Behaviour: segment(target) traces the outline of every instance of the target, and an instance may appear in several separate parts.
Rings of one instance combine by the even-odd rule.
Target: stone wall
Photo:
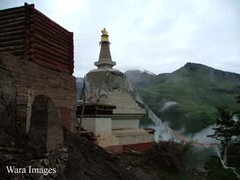
[[[10,71],[6,69],[2,68],[0,68],[0,110],[0,131],[9,132],[9,131],[12,132],[11,121],[12,120],[10,116],[12,115],[13,118],[14,114],[11,111],[13,106],[12,106],[11,102],[15,102],[16,90],[15,85],[14,87],[13,82]],[[4,140],[3,135],[2,137],[0,133],[0,144],[2,145],[6,143],[8,144],[7,141]]]
[[[38,156],[43,153],[46,152],[54,151],[62,147],[63,145],[63,129],[61,124],[57,107],[53,104],[52,100],[48,97],[43,95],[40,95],[35,97],[34,102],[32,107],[32,111],[31,124],[30,129],[28,135],[27,148],[33,150],[35,155]]]
[[[42,94],[50,97],[55,105],[60,109],[60,114],[62,122],[68,129],[72,131],[75,124],[75,116],[77,95],[76,94],[76,81],[75,77],[66,73],[61,72],[49,69],[41,66],[33,62],[23,59],[17,57],[13,55],[6,53],[0,53],[0,68],[6,71],[10,72],[13,83],[16,89],[17,116],[20,121],[21,126],[25,127],[27,113],[28,95],[30,89],[33,96],[35,96]],[[4,86],[8,86],[3,83],[1,84],[0,91],[4,91]]]

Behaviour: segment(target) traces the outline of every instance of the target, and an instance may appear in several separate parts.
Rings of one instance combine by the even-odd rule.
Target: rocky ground
[[[143,153],[137,153],[126,149],[122,154],[110,154],[87,138],[72,133],[63,127],[58,116],[58,110],[52,102],[50,98],[41,95],[36,97],[32,107],[31,126],[27,135],[18,131],[19,129],[13,126],[0,127],[0,180],[50,180],[54,179],[61,180],[127,180],[159,180],[192,179],[204,179],[204,173],[200,173],[196,170],[192,171],[187,166],[184,158],[190,146],[178,144],[173,142],[161,142],[154,145]]]
[[[162,142],[155,145],[142,154],[135,153],[130,151],[126,151],[121,154],[110,154],[100,147],[95,145],[90,141],[84,138],[71,133],[64,129],[64,142],[63,147],[51,152],[42,154],[41,156],[35,157],[33,152],[20,147],[16,148],[9,148],[1,149],[0,168],[1,179],[17,179],[21,180],[30,179],[54,179],[73,180],[77,179],[90,180],[126,180],[124,179],[133,180],[167,180],[174,179],[181,177],[184,179],[191,179],[194,177],[201,179],[205,178],[203,173],[187,171],[183,161],[178,161],[182,158],[180,152],[177,150],[178,146],[175,142]],[[56,169],[56,173],[51,172],[43,174],[43,172],[37,173],[8,173],[6,167],[6,166],[25,167],[35,167],[44,169]]]

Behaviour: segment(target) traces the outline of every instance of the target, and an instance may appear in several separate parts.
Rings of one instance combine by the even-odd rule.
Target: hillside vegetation
[[[237,110],[236,98],[240,93],[240,75],[238,74],[221,71],[204,65],[191,63],[187,63],[185,66],[172,73],[160,74],[156,76],[151,76],[136,82],[129,76],[130,81],[132,81],[135,87],[146,104],[164,121],[170,122],[170,126],[175,129],[180,129],[184,128],[185,133],[193,133],[211,125],[216,123],[216,106],[226,106],[233,110]]]

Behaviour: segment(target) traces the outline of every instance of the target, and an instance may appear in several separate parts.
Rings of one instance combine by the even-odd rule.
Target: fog
[[[214,132],[213,128],[217,126],[214,125],[210,126],[196,133],[188,135],[189,136],[184,136],[180,135],[185,133],[184,127],[177,131],[175,131],[170,128],[170,122],[166,121],[163,122],[146,104],[144,104],[141,98],[137,92],[135,96],[136,99],[139,103],[144,105],[147,111],[149,117],[152,121],[155,124],[151,125],[150,125],[146,128],[151,128],[155,130],[154,138],[155,142],[164,141],[169,141],[180,142],[182,141],[178,138],[180,137],[184,139],[184,141],[189,142],[193,142],[193,146],[187,156],[189,166],[196,168],[203,171],[205,170],[204,167],[206,161],[210,159],[211,156],[219,156],[217,153],[217,145],[212,145],[215,144],[219,144],[219,143],[216,139],[208,137],[206,136],[213,134]],[[161,111],[165,111],[166,110],[172,106],[177,104],[177,102],[170,101],[165,103]],[[175,136],[177,134],[179,137]]]
[[[164,103],[163,107],[160,109],[161,112],[164,111],[170,107],[177,104],[177,102],[171,101]]]
[[[148,112],[149,117],[154,123],[154,125],[151,125],[147,127],[155,129],[155,133],[154,138],[155,138],[155,142],[164,141],[169,141],[169,140],[177,142],[181,142],[181,140],[175,135],[177,134],[181,137],[188,142],[193,142],[193,147],[192,147],[190,151],[187,155],[188,163],[190,166],[204,171],[204,165],[207,160],[212,156],[218,156],[216,149],[216,145],[209,145],[215,143],[219,143],[216,139],[207,137],[207,136],[212,134],[214,133],[213,129],[215,125],[210,126],[196,133],[188,135],[189,136],[183,136],[180,134],[184,134],[184,128],[181,129],[176,132],[169,127],[170,123],[167,121],[162,122],[162,120],[158,117],[145,105],[146,108]],[[176,104],[178,104],[175,102],[166,102],[161,110],[163,111]],[[195,141],[196,144],[194,144]]]
[[[190,151],[187,155],[188,163],[190,166],[204,171],[204,165],[207,160],[212,156],[218,156],[216,149],[216,145],[209,145],[208,147],[208,144],[213,143],[219,143],[218,141],[212,138],[207,137],[207,135],[213,134],[213,130],[211,129],[215,126],[210,126],[197,133],[189,135],[190,136],[185,137],[184,136],[185,140],[204,144],[205,145],[194,145],[193,143],[193,146]],[[168,128],[169,123],[167,122],[163,122],[161,126],[155,125],[149,126],[149,128],[151,128],[155,129],[155,142],[164,141],[169,141],[169,140],[177,142],[181,142],[181,140],[169,131]],[[180,132],[179,135],[181,135]]]

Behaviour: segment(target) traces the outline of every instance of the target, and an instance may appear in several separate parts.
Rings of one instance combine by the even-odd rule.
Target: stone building
[[[97,144],[104,147],[107,149],[116,150],[118,151],[125,147],[136,150],[142,150],[148,146],[153,142],[153,134],[149,134],[143,129],[139,129],[139,119],[146,113],[145,109],[141,108],[135,100],[125,75],[120,71],[112,67],[116,65],[116,62],[112,61],[110,50],[110,44],[108,36],[108,33],[105,28],[102,31],[101,41],[100,43],[101,47],[98,61],[94,63],[98,68],[87,73],[85,80],[85,85],[86,107],[93,106],[98,109],[103,113],[94,113],[90,118],[90,114],[85,114],[82,123],[82,128],[93,131],[97,137]],[[80,118],[80,108],[79,107],[78,114]],[[108,108],[108,112],[103,110]],[[82,107],[82,104],[78,106]]]
[[[76,118],[76,78],[72,75],[74,66],[73,53],[73,33],[68,31],[47,17],[36,9],[35,9],[34,5],[25,4],[24,6],[2,10],[0,12],[0,75],[1,79],[0,84],[0,92],[4,94],[7,97],[12,99],[12,102],[16,104],[16,116],[23,130],[27,124],[28,127],[31,114],[31,105],[35,96],[42,94],[50,97],[59,110],[62,124],[72,131],[74,122]],[[4,114],[4,107],[0,104],[0,115]],[[0,125],[7,125],[7,122],[0,121]]]

